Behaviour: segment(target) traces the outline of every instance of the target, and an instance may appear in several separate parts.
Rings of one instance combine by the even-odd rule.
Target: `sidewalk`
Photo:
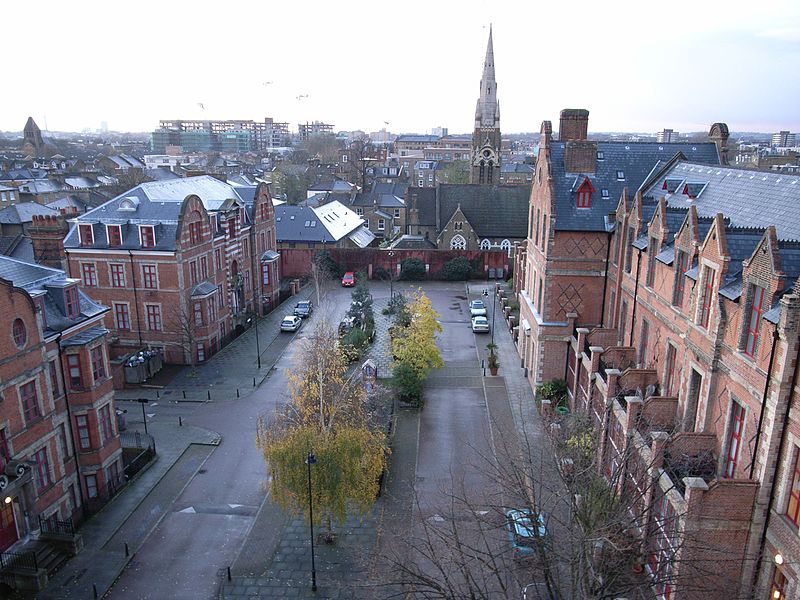
[[[137,399],[204,402],[224,398],[245,397],[251,394],[268,375],[285,348],[286,340],[281,338],[280,323],[285,315],[291,313],[296,302],[311,297],[312,287],[307,285],[296,295],[290,297],[269,314],[258,319],[258,349],[256,341],[256,326],[252,326],[207,361],[193,368],[185,367],[162,389],[140,387],[117,390],[114,397],[121,400],[133,400]],[[261,367],[259,370],[257,359],[260,350]]]
[[[88,600],[94,598],[94,584],[99,598],[104,595],[142,544],[147,536],[165,515],[161,507],[167,506],[176,498],[220,441],[219,434],[201,428],[154,422],[147,429],[156,442],[157,458],[149,467],[131,482],[98,513],[90,518],[78,531],[83,537],[84,549],[56,574],[45,589],[35,597],[39,600]],[[125,555],[125,544],[128,544],[128,556]]]

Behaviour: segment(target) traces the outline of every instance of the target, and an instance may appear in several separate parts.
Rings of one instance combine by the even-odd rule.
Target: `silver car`
[[[469,304],[470,311],[471,317],[480,316],[486,316],[487,312],[483,301],[479,300],[472,300]]]
[[[475,333],[488,333],[490,330],[490,326],[488,320],[485,316],[474,316],[471,321],[472,331]]]
[[[283,319],[280,325],[280,330],[283,331],[293,332],[298,330],[302,324],[302,320],[300,317],[293,315],[286,315]]]

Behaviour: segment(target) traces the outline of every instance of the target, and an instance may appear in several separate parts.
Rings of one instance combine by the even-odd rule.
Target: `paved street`
[[[464,283],[431,282],[423,286],[441,317],[444,332],[439,341],[446,367],[429,376],[423,411],[401,411],[395,416],[390,467],[382,495],[367,516],[349,518],[340,530],[336,545],[317,545],[318,592],[310,592],[310,553],[308,529],[303,517],[285,514],[269,500],[266,467],[254,441],[258,416],[269,416],[286,401],[286,372],[297,359],[299,343],[317,320],[325,318],[336,324],[348,307],[350,291],[334,286],[322,295],[314,315],[297,334],[279,334],[278,323],[297,301],[296,297],[258,323],[262,368],[257,369],[254,327],[190,376],[185,372],[163,389],[126,390],[120,398],[151,397],[145,408],[148,429],[158,442],[159,460],[83,528],[88,550],[66,566],[41,598],[91,598],[93,582],[101,595],[117,579],[106,596],[111,599],[290,597],[327,598],[383,598],[401,590],[393,560],[413,549],[398,543],[420,532],[419,523],[436,523],[449,514],[446,499],[461,494],[479,509],[469,519],[509,502],[488,467],[495,456],[519,447],[517,431],[541,442],[541,433],[531,394],[520,369],[510,337],[497,318],[495,338],[501,360],[501,377],[484,377],[480,365],[489,337],[471,334],[467,302],[487,286],[474,283],[470,295]],[[382,378],[390,375],[390,354],[385,329],[390,319],[380,314],[389,297],[389,285],[371,281],[379,335],[370,351]],[[143,429],[141,404],[120,400],[132,430]],[[502,550],[505,536],[497,519],[488,534],[492,545]],[[132,556],[124,556],[124,543],[128,544]],[[313,294],[308,286],[300,297]]]

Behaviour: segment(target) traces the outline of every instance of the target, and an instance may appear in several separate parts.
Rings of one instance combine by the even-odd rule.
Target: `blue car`
[[[515,561],[535,556],[538,552],[537,543],[546,543],[546,531],[544,515],[540,513],[536,514],[528,509],[509,509],[505,511],[506,521],[506,526]]]

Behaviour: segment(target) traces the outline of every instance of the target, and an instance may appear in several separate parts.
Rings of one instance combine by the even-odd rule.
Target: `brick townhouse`
[[[111,332],[111,353],[116,358],[144,348],[163,350],[166,363],[193,364],[207,360],[248,323],[255,311],[264,314],[278,304],[279,278],[273,205],[266,183],[255,188],[231,186],[207,175],[167,181],[144,183],[77,218],[64,243],[69,274],[81,279],[87,294],[110,308],[105,324]]]
[[[63,271],[0,256],[0,312],[5,315],[0,336],[0,499],[0,551],[5,551],[39,533],[40,527],[81,515],[79,507],[96,508],[123,485],[123,467],[106,346],[107,331],[102,322],[108,309],[90,299],[79,287],[79,280],[67,276]]]
[[[613,191],[613,206],[602,200],[607,185],[598,162],[611,158],[605,144],[586,142],[584,112],[562,112],[561,140],[553,142],[547,121],[542,126],[542,148],[531,198],[531,230],[527,242],[517,248],[515,266],[523,276],[516,282],[522,306],[518,345],[533,385],[556,377],[568,380],[570,409],[588,414],[599,432],[598,469],[630,503],[655,591],[660,598],[797,598],[800,575],[800,423],[791,407],[796,406],[800,297],[794,285],[800,273],[800,177],[740,170],[725,166],[727,127],[720,123],[710,129],[718,153],[700,156],[701,143],[641,165],[643,176],[629,179],[630,168],[614,162],[610,179],[625,171],[624,187]],[[564,117],[581,127],[577,134]],[[588,290],[600,300],[589,302]]]

